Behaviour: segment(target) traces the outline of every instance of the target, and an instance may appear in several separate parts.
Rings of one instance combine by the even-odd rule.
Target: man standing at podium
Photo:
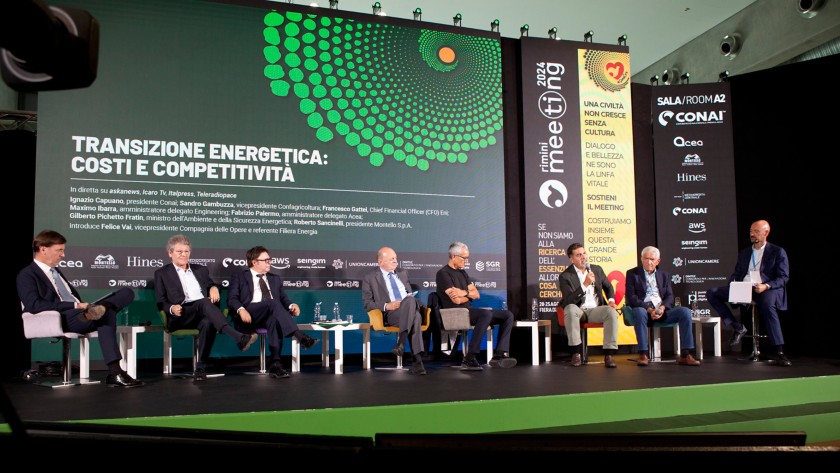
[[[766,220],[759,220],[751,224],[750,231],[751,246],[743,249],[739,252],[735,269],[728,281],[747,281],[753,283],[753,301],[760,315],[762,324],[766,331],[770,344],[777,350],[776,364],[782,366],[790,366],[791,362],[783,352],[784,341],[777,311],[787,309],[786,286],[789,276],[789,262],[785,249],[766,241],[771,228]],[[729,285],[709,289],[706,295],[710,304],[722,318],[726,325],[732,325],[734,332],[730,340],[730,345],[737,345],[746,333],[746,327],[735,319],[729,305]]]

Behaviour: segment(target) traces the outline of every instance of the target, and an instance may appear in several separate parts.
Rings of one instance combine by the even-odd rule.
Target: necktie
[[[262,292],[262,300],[269,300],[273,298],[266,282],[264,274],[259,274],[258,277],[259,281],[259,285]]]
[[[75,301],[74,297],[55,268],[51,268],[50,271],[59,294],[62,301]]]
[[[402,296],[396,281],[395,275],[392,271],[389,275],[390,283],[392,291],[394,295],[395,301],[399,301],[402,300]]]

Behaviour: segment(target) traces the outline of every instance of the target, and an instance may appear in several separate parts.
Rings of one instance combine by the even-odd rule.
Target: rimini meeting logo
[[[609,51],[589,50],[584,53],[585,69],[590,79],[595,85],[604,90],[610,92],[617,92],[625,88],[630,82],[629,54]]]
[[[557,180],[547,180],[540,186],[539,193],[539,197],[542,204],[549,208],[560,208],[568,201],[568,191],[565,185],[561,182]]]

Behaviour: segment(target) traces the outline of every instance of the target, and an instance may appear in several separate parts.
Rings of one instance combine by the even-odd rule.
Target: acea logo
[[[560,208],[565,204],[568,198],[568,191],[566,187],[562,182],[555,180],[547,180],[540,186],[539,193],[540,200],[542,204],[549,208]]]

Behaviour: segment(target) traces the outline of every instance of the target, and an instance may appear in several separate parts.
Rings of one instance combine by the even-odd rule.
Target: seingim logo
[[[565,185],[559,181],[555,180],[547,180],[540,186],[539,193],[540,200],[542,204],[549,208],[560,208],[565,204],[568,198],[568,191]]]
[[[671,111],[667,110],[660,113],[658,119],[660,125],[664,127],[668,125],[670,120],[674,117],[674,113]]]

